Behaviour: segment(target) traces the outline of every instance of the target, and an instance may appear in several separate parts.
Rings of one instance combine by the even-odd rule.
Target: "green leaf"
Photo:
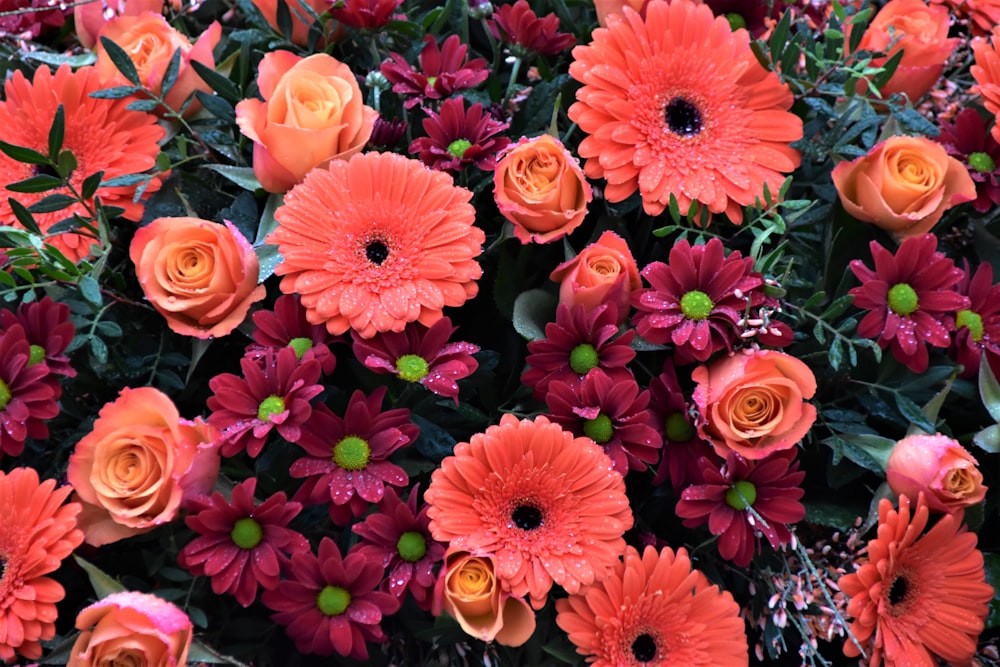
[[[921,409],[928,421],[933,424],[937,422],[940,410],[952,387],[953,383],[957,376],[957,371],[949,378],[944,387],[929,400]],[[916,425],[911,425],[907,431],[907,435],[913,435],[922,432]]]
[[[0,141],[0,151],[1,151],[16,161],[31,164],[44,164],[51,165],[52,161],[48,157],[33,149],[27,147],[19,146]]]
[[[107,346],[102,339],[95,336],[90,338],[90,346],[91,352],[96,359],[102,364],[106,363],[108,359],[108,351]]]
[[[850,509],[839,502],[809,502],[804,504],[806,512],[804,521],[812,524],[829,527],[841,530],[847,530],[852,527],[856,518],[861,515],[861,512]]]
[[[134,111],[151,112],[160,106],[160,102],[153,99],[142,99],[131,102],[126,107],[126,109]]]
[[[138,86],[142,84],[134,63],[126,51],[112,40],[103,36],[99,38],[101,43],[112,62],[121,74],[130,82]]]
[[[96,63],[97,57],[93,51],[86,51],[80,54],[53,53],[42,51],[34,51],[30,52],[22,52],[18,54],[20,58],[27,60],[33,60],[47,64],[57,68],[63,64],[67,64],[75,70],[76,69],[92,65]]]
[[[893,394],[895,400],[896,406],[904,417],[911,423],[910,428],[916,427],[929,434],[936,433],[936,426],[930,421],[917,404],[902,393],[898,392]]]
[[[255,176],[252,168],[248,167],[241,167],[226,165],[213,164],[209,165],[203,165],[203,168],[215,171],[230,181],[242,188],[251,192],[262,189],[263,187]]]
[[[989,613],[985,621],[985,627],[991,629],[1000,626],[1000,554],[988,552],[983,554],[984,562],[985,578],[986,582],[993,587],[994,591],[993,597],[989,604]]]
[[[188,664],[197,663],[220,664],[232,665],[235,667],[250,667],[229,656],[222,655],[203,643],[198,639],[194,639],[191,644],[188,656]]]
[[[68,179],[71,174],[77,168],[78,163],[73,153],[69,150],[62,150],[58,156],[56,161],[57,163],[56,170],[59,176],[64,179]]]
[[[792,15],[790,10],[784,13],[773,31],[770,39],[768,45],[772,61],[776,62],[780,60],[780,55],[785,48],[790,30]]]
[[[228,78],[198,61],[192,60],[190,64],[201,79],[223,98],[232,104],[235,104],[244,98],[240,91],[239,87]]]
[[[179,73],[181,58],[181,49],[177,48],[174,52],[163,75],[160,96],[165,99],[168,93],[175,83]]]
[[[538,288],[522,292],[515,300],[513,312],[513,325],[517,333],[529,341],[539,340],[545,338],[544,326],[553,320],[558,300],[557,296],[546,290]]]
[[[60,102],[55,113],[48,137],[48,153],[51,160],[56,161],[62,149],[63,143],[65,136],[65,113],[63,105]]]
[[[978,380],[979,390],[981,400],[992,418],[996,421],[1000,422],[1000,385],[988,361],[986,353],[981,356]]]
[[[34,234],[40,236],[42,233],[32,215],[25,206],[18,201],[12,198],[8,198],[8,203],[15,217],[25,229]]]
[[[205,109],[215,117],[230,123],[236,122],[235,107],[221,96],[210,94],[200,90],[195,92],[196,97]]]
[[[93,198],[100,186],[104,173],[104,171],[99,171],[85,178],[81,187],[81,195],[85,200]]]
[[[448,431],[437,424],[415,414],[411,414],[411,420],[420,427],[419,436],[413,445],[421,455],[434,462],[439,462],[444,458],[451,455],[457,441]]]
[[[76,203],[76,198],[68,195],[56,193],[45,197],[28,208],[31,213],[36,214],[49,213],[62,210]]]
[[[132,86],[118,86],[99,90],[92,92],[89,96],[96,99],[122,99],[143,91],[142,87]]]
[[[854,300],[853,295],[844,295],[831,303],[819,317],[827,322],[831,322],[842,315],[850,306]]]
[[[127,589],[120,583],[91,563],[78,556],[73,556],[78,564],[87,574],[91,584],[98,598],[102,599],[112,594],[126,591]]]
[[[116,177],[101,182],[100,186],[107,187],[125,187],[134,186],[149,179],[149,176],[144,174],[130,174]]]
[[[258,283],[262,283],[273,274],[276,268],[283,260],[276,245],[265,244],[254,247],[258,259],[259,267]]]
[[[79,284],[82,297],[90,304],[96,307],[100,307],[103,303],[103,296],[100,290],[100,286],[98,282],[93,276],[87,275],[82,278]]]
[[[41,174],[18,182],[7,185],[6,188],[10,191],[24,193],[38,193],[43,192],[61,187],[63,183],[62,179],[48,174]]]
[[[293,31],[293,22],[290,9],[286,0],[278,0],[276,8],[276,22],[279,33],[288,38],[291,38]]]
[[[992,425],[980,431],[973,436],[973,443],[985,451],[992,453],[1000,453],[1000,425]]]

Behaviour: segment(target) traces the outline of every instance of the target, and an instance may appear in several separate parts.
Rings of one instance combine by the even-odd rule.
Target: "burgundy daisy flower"
[[[582,382],[585,375],[594,368],[599,368],[616,381],[626,381],[633,377],[626,365],[635,358],[636,352],[630,345],[635,335],[634,330],[628,330],[618,337],[617,312],[613,304],[605,304],[589,311],[582,304],[572,308],[561,303],[557,308],[555,321],[545,324],[545,338],[528,343],[527,368],[521,376],[522,383],[534,387],[534,397],[542,401],[552,381],[564,382],[574,388]]]
[[[482,104],[476,102],[466,110],[464,98],[460,96],[449,99],[442,103],[439,114],[425,109],[428,116],[422,123],[427,136],[413,140],[408,149],[409,154],[416,154],[424,164],[436,170],[457,172],[472,164],[485,171],[493,171],[496,165],[496,155],[510,143],[510,139],[499,134],[508,128],[509,124],[495,120],[489,113],[484,112]]]
[[[51,32],[63,26],[65,22],[66,11],[46,0],[4,0],[0,5],[0,34],[16,39],[35,40],[43,33]]]
[[[258,359],[246,355],[240,362],[244,377],[225,373],[212,378],[208,384],[215,394],[207,399],[207,406],[210,411],[209,423],[220,432],[222,440],[221,452],[223,456],[233,456],[245,449],[250,457],[256,457],[261,451],[270,433],[274,429],[289,442],[296,442],[301,436],[303,423],[307,421],[312,413],[311,400],[323,391],[323,386],[318,383],[321,369],[319,361],[312,359],[300,362],[293,346],[279,349],[265,348]]]
[[[354,29],[367,30],[376,30],[382,28],[391,20],[397,8],[402,4],[402,0],[335,0],[328,11],[334,20]]]
[[[956,313],[956,330],[951,352],[956,361],[964,366],[962,377],[973,377],[977,375],[980,364],[980,356],[984,352],[1000,360],[1000,284],[993,284],[993,267],[987,262],[983,262],[977,268],[974,274],[970,275],[967,264],[961,280],[956,287],[957,292],[968,297],[970,301],[969,307]]]
[[[624,477],[629,470],[643,470],[658,460],[662,442],[661,434],[651,425],[652,419],[647,407],[650,399],[649,391],[640,391],[635,379],[615,379],[598,369],[589,372],[576,388],[557,380],[549,384],[546,400],[552,420],[578,436],[585,435],[601,445],[612,460],[614,469]]]
[[[456,92],[474,87],[485,81],[489,73],[486,60],[482,58],[468,59],[468,47],[462,43],[457,35],[448,36],[440,47],[432,34],[424,37],[425,45],[419,56],[419,69],[415,69],[404,57],[397,53],[390,52],[390,59],[381,64],[381,72],[393,85],[393,91],[407,99],[403,105],[408,109],[428,99],[437,100],[446,99]]]
[[[734,30],[744,28],[755,38],[759,37],[769,30],[773,23],[780,19],[785,7],[785,1],[777,0],[772,3],[755,0],[705,0],[705,4],[709,6],[715,15],[725,17]]]
[[[286,526],[302,509],[301,503],[288,501],[285,492],[278,492],[259,504],[253,501],[257,478],[250,478],[233,488],[231,503],[218,491],[210,497],[200,496],[191,500],[185,524],[200,535],[185,546],[178,557],[179,564],[195,575],[211,577],[212,590],[217,594],[230,593],[244,608],[254,603],[259,587],[269,591],[277,587],[282,570],[288,571],[289,555],[309,551],[310,547],[306,537]]]
[[[932,233],[905,238],[894,255],[874,240],[870,243],[875,269],[870,269],[860,260],[851,260],[850,268],[863,285],[849,290],[857,307],[871,311],[859,323],[857,330],[859,336],[877,339],[882,348],[890,347],[895,358],[916,373],[923,373],[930,363],[925,341],[936,347],[947,348],[951,342],[949,333],[956,327],[952,313],[970,308],[970,299],[954,290],[964,272],[937,250],[937,239]]]
[[[646,266],[641,273],[651,286],[633,293],[633,304],[639,311],[632,317],[640,335],[654,343],[672,343],[675,347],[675,362],[682,364],[705,360],[721,349],[730,350],[740,333],[739,323],[747,307],[748,299],[762,300],[763,296],[758,290],[763,286],[762,275],[753,271],[753,258],[744,258],[739,251],[734,251],[726,258],[722,241],[713,237],[707,244],[692,247],[686,239],[675,243],[669,254],[668,263],[654,262]]]
[[[364,522],[353,525],[352,530],[362,538],[354,550],[371,562],[380,562],[387,571],[387,576],[382,588],[401,600],[408,589],[420,609],[431,610],[432,594],[436,579],[434,569],[444,558],[446,547],[432,538],[429,531],[428,504],[418,511],[419,484],[410,491],[407,503],[403,503],[393,488],[389,487],[378,505],[378,512],[370,514]]]
[[[458,405],[459,388],[456,381],[471,375],[478,367],[478,363],[471,355],[479,351],[479,346],[465,342],[447,342],[458,328],[452,326],[450,318],[442,317],[430,327],[417,323],[409,323],[404,331],[382,333],[366,340],[353,331],[353,351],[356,357],[364,366],[377,373],[389,373],[409,382],[418,382],[437,395],[453,398]]]
[[[987,129],[985,122],[978,112],[968,106],[958,113],[953,122],[940,121],[940,134],[934,139],[944,147],[949,156],[954,157],[965,165],[976,187],[976,198],[972,205],[978,212],[985,213],[1000,203],[1000,145]]]
[[[290,468],[291,477],[306,479],[294,498],[308,504],[330,503],[329,512],[332,520],[339,525],[346,525],[352,517],[361,517],[371,504],[382,500],[386,484],[402,487],[410,481],[403,469],[387,460],[393,452],[415,441],[420,429],[409,421],[409,409],[380,410],[387,388],[380,387],[367,397],[360,390],[353,392],[342,419],[321,404],[314,409],[312,418],[304,425],[301,437],[297,443],[309,455],[295,461]]]
[[[22,325],[12,323],[0,337],[0,457],[4,454],[14,456],[21,455],[26,438],[44,439],[49,436],[45,420],[59,415],[59,407],[56,401],[59,391],[59,385],[45,362],[30,364],[31,350]]]
[[[731,452],[721,468],[713,460],[706,458],[701,460],[702,482],[686,488],[676,506],[676,514],[685,520],[683,525],[692,528],[707,524],[710,533],[719,536],[718,547],[720,556],[741,567],[748,566],[754,554],[760,551],[760,536],[764,535],[773,548],[790,543],[792,536],[787,526],[804,519],[805,509],[800,500],[804,493],[800,485],[806,474],[799,471],[796,450],[782,450],[762,460],[751,462]]]
[[[395,148],[406,132],[408,125],[405,120],[400,120],[395,116],[390,120],[381,114],[375,119],[368,145],[375,148],[386,150]]]
[[[669,480],[675,495],[679,495],[687,486],[701,480],[700,463],[702,458],[717,458],[710,443],[700,437],[694,424],[689,405],[678,382],[672,361],[667,360],[660,375],[652,379],[649,386],[650,400],[649,410],[653,417],[653,423],[659,425],[663,439],[662,455],[653,481],[653,485],[660,485]]]
[[[71,321],[69,307],[65,304],[55,302],[47,296],[39,301],[21,304],[15,313],[7,310],[0,310],[0,332],[18,323],[23,327],[31,352],[29,364],[32,365],[44,360],[51,373],[68,377],[73,377],[77,374],[65,353],[75,334],[75,327]]]
[[[332,373],[336,365],[336,358],[328,346],[341,339],[329,333],[325,325],[310,323],[306,316],[306,309],[301,304],[297,296],[289,295],[281,295],[275,302],[273,311],[259,310],[253,313],[252,317],[255,327],[253,335],[254,342],[246,348],[246,354],[252,358],[259,358],[265,348],[275,348],[292,347],[300,360],[315,359],[320,362],[323,373],[327,375]]]
[[[559,20],[557,16],[551,13],[539,19],[526,0],[519,0],[514,5],[502,5],[494,15],[490,25],[495,37],[511,45],[516,56],[524,57],[529,51],[544,56],[556,55],[567,50],[577,42],[572,34],[558,32]]]
[[[393,595],[375,590],[382,578],[383,570],[379,563],[369,560],[353,549],[343,558],[335,543],[328,537],[323,537],[316,556],[309,551],[292,555],[290,578],[281,582],[276,589],[263,592],[261,599],[263,604],[276,613],[271,616],[274,621],[285,626],[287,635],[294,640],[298,651],[305,654],[328,655],[338,654],[360,660],[368,659],[367,641],[381,642],[387,640],[380,624],[384,616],[396,613],[400,604]]]

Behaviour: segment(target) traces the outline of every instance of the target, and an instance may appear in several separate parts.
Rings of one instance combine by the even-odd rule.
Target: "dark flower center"
[[[389,254],[389,249],[382,241],[376,240],[370,242],[366,247],[365,253],[368,260],[377,265],[381,265],[387,258]]]
[[[890,589],[888,597],[891,604],[895,605],[899,604],[905,600],[908,590],[908,584],[904,576],[898,576],[893,583]]]
[[[657,653],[657,647],[655,639],[649,633],[644,633],[635,638],[632,644],[631,649],[634,657],[640,662],[648,662],[654,659]]]
[[[511,515],[512,520],[517,527],[523,530],[533,530],[539,528],[542,523],[542,513],[536,506],[524,504],[515,508]]]
[[[960,329],[964,327],[968,328],[970,337],[977,342],[981,341],[984,334],[984,330],[982,318],[978,313],[970,310],[960,310],[956,316],[956,326]]]
[[[691,136],[700,133],[702,129],[702,115],[696,106],[682,97],[674,97],[667,105],[665,111],[665,119],[669,128],[673,133],[683,136]]]
[[[337,616],[343,614],[351,603],[351,595],[347,590],[339,586],[327,585],[321,590],[317,596],[316,603],[319,610],[326,616]]]
[[[898,315],[907,316],[917,310],[919,306],[919,299],[915,290],[909,285],[905,283],[899,283],[889,289],[887,297],[887,302],[890,309]]]
[[[261,541],[263,536],[261,524],[251,517],[245,517],[236,521],[230,533],[230,536],[234,544],[241,549],[248,550],[255,548]]]
[[[46,164],[42,164],[33,166],[33,170],[34,175],[41,175],[58,177],[59,175],[53,166]]]

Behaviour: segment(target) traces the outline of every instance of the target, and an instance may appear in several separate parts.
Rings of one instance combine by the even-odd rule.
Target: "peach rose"
[[[494,197],[501,214],[514,225],[514,234],[523,243],[535,242],[542,244],[557,240],[573,232],[584,221],[588,205],[592,198],[592,191],[577,161],[558,139],[546,134],[532,138],[523,137],[518,143],[510,146],[502,152],[494,173]]]
[[[473,556],[468,552],[450,550],[446,555],[445,564],[436,582],[432,613],[439,615],[442,610],[452,616],[469,635],[488,642],[494,640],[506,646],[519,646],[525,643],[535,630],[535,616],[527,602],[503,592],[496,578],[492,556]]]
[[[321,16],[330,8],[330,0],[291,0],[286,3],[291,17],[292,33],[288,40],[299,46],[307,46],[310,27],[315,22],[312,18],[312,13]],[[277,19],[278,0],[251,0],[253,5],[260,11],[264,18],[273,29],[280,34],[280,29]],[[321,44],[326,41],[326,36],[322,36],[319,42]]]
[[[155,595],[135,592],[118,592],[110,595],[80,611],[76,620],[76,627],[82,631],[74,643],[67,667],[95,667],[109,665],[155,665],[163,667],[182,667],[186,665],[193,634],[193,624],[187,615],[175,605]]]
[[[832,175],[841,203],[849,214],[861,221],[870,222],[891,233],[899,240],[929,232],[948,208],[976,198],[975,184],[964,166],[957,160],[949,156],[943,146],[924,137],[894,136],[873,147],[868,154],[849,162],[842,162],[834,168]]]
[[[74,3],[74,24],[77,38],[83,47],[91,49],[97,44],[99,32],[110,18],[121,16],[136,16],[144,12],[162,13],[164,6],[164,0],[96,0],[92,2]]]
[[[90,432],[78,442],[70,458],[67,476],[84,508],[78,521],[88,544],[99,546],[149,531],[157,526],[174,520],[182,503],[194,496],[209,491],[219,475],[220,461],[215,430],[199,419],[192,421],[182,420],[171,399],[155,388],[124,388],[118,398],[103,407]]]
[[[130,256],[146,297],[165,318],[169,327],[176,333],[203,339],[228,335],[243,321],[251,305],[266,296],[265,286],[257,284],[259,273],[259,262],[251,245],[229,222],[223,225],[196,218],[181,217],[177,218],[159,218],[137,231],[130,246]]]
[[[322,53],[303,58],[285,50],[266,53],[259,66],[257,83],[264,100],[250,99],[239,102],[236,107],[237,121],[242,133],[254,141],[253,167],[255,175],[266,190],[277,193],[286,191],[303,180],[306,174],[314,168],[327,166],[331,160],[348,158],[361,150],[369,139],[378,113],[364,104],[360,88],[350,68],[329,55]]]
[[[692,379],[698,384],[692,397],[700,412],[696,424],[700,435],[711,443],[719,455],[725,457],[731,450],[750,460],[762,459],[775,452],[794,447],[807,433],[816,419],[816,409],[804,401],[814,396],[817,386],[813,372],[801,361],[782,352],[767,350],[751,350],[722,358],[706,366],[700,366],[692,372]]]
[[[919,434],[905,437],[894,446],[887,463],[887,482],[894,493],[914,498],[924,492],[929,510],[944,513],[952,513],[965,507],[979,503],[984,499],[987,488],[982,483],[983,477],[977,466],[977,460],[954,439],[940,434],[933,435]]]
[[[157,95],[161,95],[164,75],[175,52],[180,48],[181,58],[177,79],[165,96],[166,105],[178,112],[188,98],[193,98],[183,113],[188,116],[198,111],[202,106],[193,95],[198,90],[208,93],[212,91],[189,64],[196,60],[211,69],[215,67],[213,52],[221,37],[221,25],[215,21],[201,34],[192,46],[188,38],[171,26],[160,13],[144,12],[134,16],[123,15],[109,20],[101,30],[99,36],[110,39],[127,52],[134,64],[142,84]],[[101,81],[107,86],[132,85],[119,71],[98,39],[96,70]],[[162,108],[155,111],[162,113]]]
[[[560,283],[560,303],[571,306],[583,305],[588,311],[604,303],[613,303],[617,308],[617,319],[620,324],[628,315],[631,293],[642,286],[639,270],[627,243],[616,234],[606,230],[597,241],[587,246],[574,258],[557,266],[550,275],[550,279]]]

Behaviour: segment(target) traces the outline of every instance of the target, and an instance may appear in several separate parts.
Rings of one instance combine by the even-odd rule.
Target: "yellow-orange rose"
[[[924,234],[930,231],[948,208],[961,203],[974,200],[976,196],[975,184],[963,164],[948,155],[943,146],[923,137],[895,136],[877,145],[866,155],[849,162],[841,162],[831,173],[842,205],[848,213],[859,220],[869,222],[892,233],[898,239]]]
[[[502,152],[494,173],[494,197],[501,214],[514,225],[514,234],[523,243],[549,243],[573,232],[584,221],[588,205],[592,198],[592,191],[577,161],[558,139],[546,134],[532,138],[525,137]]]
[[[816,408],[804,401],[814,396],[817,386],[813,372],[800,360],[779,351],[757,350],[722,358],[706,366],[701,366],[692,371],[692,379],[698,384],[692,397],[699,410],[697,425],[700,435],[710,441],[718,454],[724,458],[731,450],[750,460],[762,459],[774,452],[794,447],[807,433],[816,419]]]
[[[253,249],[244,237],[230,224],[223,225],[196,218],[159,218],[137,231],[130,246],[130,254],[141,286],[148,300],[165,318],[169,327],[178,334],[202,338],[220,337],[231,333],[244,319],[251,305],[267,296],[265,288],[258,284],[259,262]]]
[[[587,246],[575,258],[557,266],[550,276],[551,280],[560,282],[560,303],[570,306],[583,305],[588,311],[608,302],[617,308],[617,321],[621,324],[627,317],[632,292],[642,287],[640,276],[636,262],[627,243],[612,231],[605,231],[597,241]]]
[[[457,620],[464,631],[472,636],[487,642],[495,640],[499,643],[508,646],[520,646],[530,638],[535,628],[535,616],[527,602],[503,592],[496,578],[492,556],[474,556],[464,551],[449,551],[443,568],[436,583],[432,612],[437,615],[444,611]]]
[[[371,135],[377,112],[364,104],[360,88],[350,68],[331,56],[322,53],[303,58],[286,51],[275,51],[265,55],[259,66],[257,83],[264,100],[250,99],[239,102],[236,107],[237,121],[242,133],[254,141],[253,167],[255,175],[265,189],[271,192],[285,192],[303,180],[306,174],[314,168],[327,166],[331,160],[348,158],[361,150]]]
[[[210,489],[218,477],[220,459],[214,429],[198,419],[194,421],[182,420],[171,399],[155,388],[124,388],[118,398],[102,408],[91,432],[78,442],[70,458],[67,476],[84,508],[78,520],[88,544],[98,546],[143,533],[175,519],[183,502]]]
[[[186,665],[193,634],[193,625],[189,617],[175,605],[155,595],[135,592],[122,592],[112,594],[85,608],[77,616],[76,627],[82,631],[73,646],[67,667],[106,667],[111,665],[181,667]]]

